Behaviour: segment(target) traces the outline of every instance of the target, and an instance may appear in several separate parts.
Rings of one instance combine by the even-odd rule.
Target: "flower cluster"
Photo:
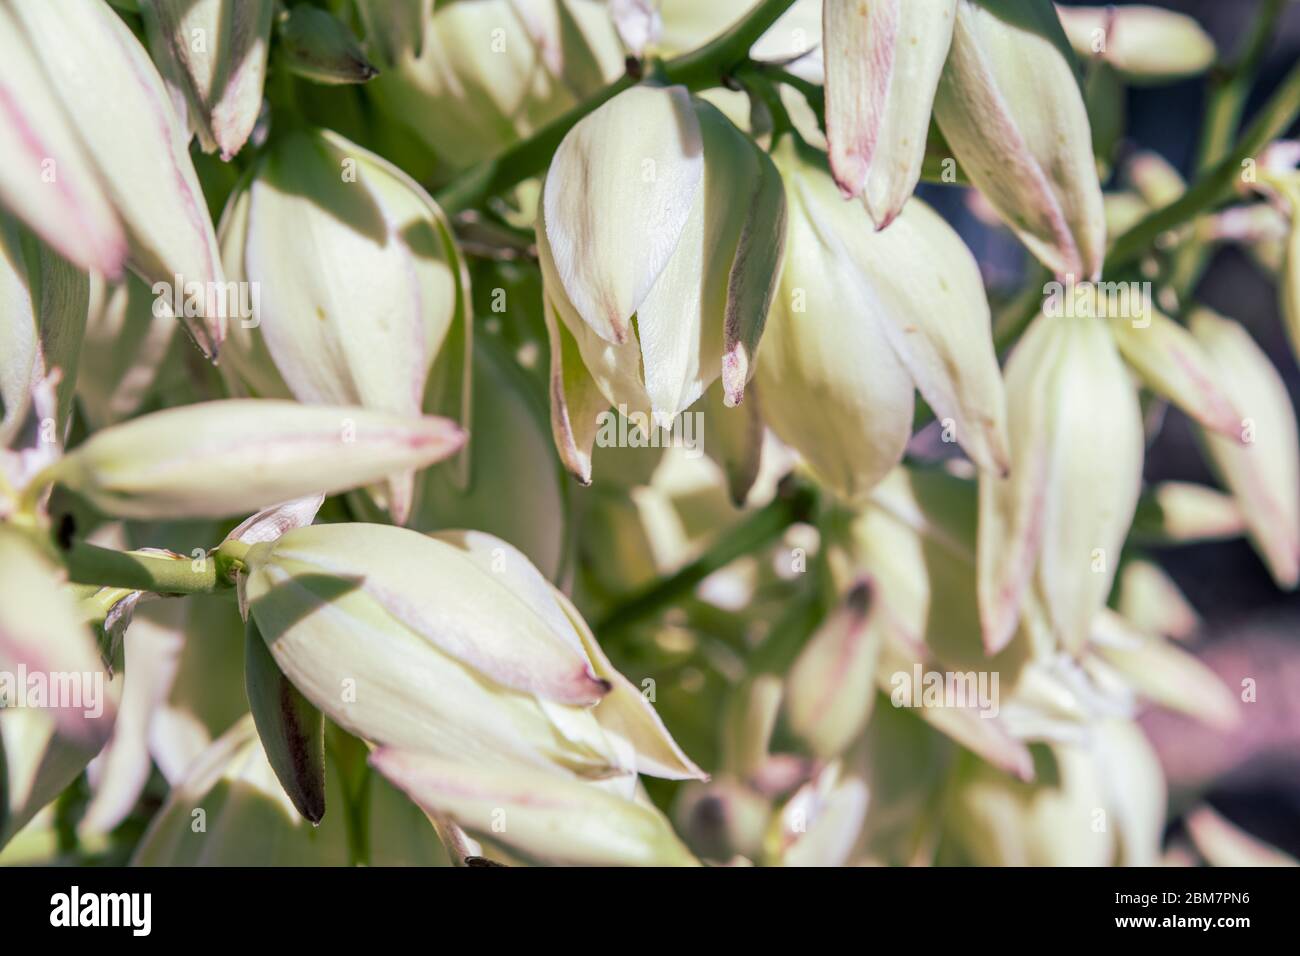
[[[1127,90],[1207,74],[1219,52],[1193,19],[1147,6],[1057,8],[1048,0],[379,0],[286,4],[263,0],[0,0],[0,861],[46,859],[69,839],[52,806],[77,786],[75,860],[153,865],[538,864],[1153,864],[1167,857],[1168,766],[1138,720],[1151,707],[1182,713],[1220,732],[1249,719],[1235,681],[1182,646],[1198,619],[1148,546],[1245,536],[1281,589],[1300,584],[1300,439],[1291,398],[1274,362],[1244,325],[1198,304],[1195,284],[1214,243],[1236,242],[1276,277],[1287,332],[1300,348],[1300,147],[1281,139],[1300,111],[1295,73],[1236,145],[1229,139],[1252,63],[1239,66],[1194,184],[1155,155],[1123,147]],[[1221,486],[1147,481],[1143,468],[1163,409],[1184,414]],[[1188,828],[1198,860],[1274,857],[1203,807]],[[1024,251],[1009,284],[977,236]]]

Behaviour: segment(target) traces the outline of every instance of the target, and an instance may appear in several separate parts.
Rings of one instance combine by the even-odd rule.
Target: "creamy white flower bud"
[[[234,399],[180,407],[150,414],[98,432],[50,468],[45,479],[64,484],[110,515],[142,518],[223,517],[247,512],[297,496],[320,491],[332,493],[368,484],[395,470],[415,470],[453,455],[464,443],[464,432],[445,418],[399,416],[352,407],[311,406],[285,401]]]
[[[252,132],[262,106],[274,2],[270,0],[142,0],[141,9],[152,52],[182,117],[186,117],[204,152],[218,152],[227,161],[240,151]]]
[[[469,278],[446,217],[429,195],[397,167],[328,130],[301,130],[284,133],[267,147],[247,188],[231,198],[221,224],[222,251],[228,273],[257,291],[252,322],[231,323],[230,362],[247,387],[263,395],[289,394],[303,402],[354,406],[415,417],[425,407],[435,362],[445,344],[462,343],[468,334]],[[396,523],[404,523],[410,512],[414,477],[409,471],[388,476],[387,502]],[[452,335],[456,322],[464,323],[464,333]]]
[[[1142,420],[1136,392],[1105,321],[1091,316],[1038,316],[1010,357],[1006,372],[1011,460],[1009,477],[981,474],[978,559],[980,605],[985,645],[991,653],[1003,649],[1015,633],[1026,596],[1033,591],[1045,608],[1054,638],[1073,653],[1084,647],[1093,618],[1108,596],[1140,492],[1144,448]]]
[[[955,231],[925,203],[912,201],[889,229],[876,233],[861,205],[844,202],[828,173],[812,158],[783,143],[777,155],[790,199],[791,216],[785,261],[758,363],[764,417],[776,434],[802,454],[816,477],[845,499],[858,502],[899,461],[912,430],[914,391],[918,387],[942,422],[948,438],[959,443],[981,467],[1001,472],[1006,466],[1006,432],[1003,387],[991,339],[989,310],[977,264]]]
[[[1061,22],[1072,46],[1081,59],[1098,58],[1118,70],[1127,81],[1133,83],[1161,83],[1174,81],[1204,72],[1214,64],[1217,54],[1214,41],[1191,16],[1155,6],[1135,4],[1119,6],[1056,6]]]
[[[823,4],[826,74],[826,119],[831,168],[842,191],[848,196],[862,195],[875,226],[883,230],[895,218],[914,191],[920,178],[936,89],[952,39],[957,0],[886,0],[864,4],[849,0],[828,0]]]
[[[785,235],[785,199],[779,176],[769,158],[710,104],[692,97],[683,87],[641,87],[623,92],[581,120],[560,144],[547,176],[537,230],[552,346],[552,414],[557,446],[571,471],[588,481],[590,451],[596,435],[595,414],[612,403],[650,416],[656,425],[666,425],[697,400],[720,376],[730,407],[740,403],[771,301]]]
[[[1075,60],[1050,0],[960,0],[952,44],[935,100],[935,118],[963,171],[1036,257],[1055,273],[1091,280],[1100,274],[1105,250],[1105,211],[1094,158],[1091,130],[1076,70]]]

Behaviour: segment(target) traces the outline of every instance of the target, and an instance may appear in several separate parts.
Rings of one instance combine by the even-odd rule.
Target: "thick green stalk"
[[[1264,0],[1235,62],[1217,71],[1211,81],[1201,139],[1198,151],[1197,172],[1205,171],[1221,160],[1230,147],[1239,125],[1244,108],[1263,60],[1275,36],[1279,19],[1288,0]],[[1179,249],[1175,257],[1172,283],[1180,298],[1184,298],[1193,290],[1209,260],[1210,250],[1205,242],[1192,242]]]
[[[190,594],[211,593],[229,588],[234,584],[228,576],[220,572],[218,559],[212,555],[197,561],[186,557],[172,558],[141,552],[122,552],[77,541],[63,554],[71,582],[171,594]]]
[[[495,158],[467,170],[436,193],[437,201],[449,215],[481,205],[485,200],[545,171],[547,164],[564,137],[577,122],[602,104],[635,84],[631,76],[625,75],[547,125],[530,137],[512,146]],[[733,69],[747,59],[749,49],[792,4],[794,0],[762,0],[745,18],[705,46],[664,63],[658,72],[667,82],[698,90],[718,86]]]

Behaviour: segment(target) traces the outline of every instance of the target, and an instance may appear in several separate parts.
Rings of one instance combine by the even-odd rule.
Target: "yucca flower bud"
[[[552,348],[552,417],[557,445],[568,468],[586,482],[599,411],[613,404],[651,415],[656,426],[667,426],[721,376],[728,406],[740,403],[775,285],[785,233],[785,198],[778,173],[768,157],[712,105],[693,97],[684,88],[640,86],[621,93],[576,124],[558,148],[547,175],[537,229]]]
[[[1240,324],[1201,308],[1191,319],[1191,331],[1210,357],[1218,381],[1242,416],[1237,434],[1230,437],[1204,433],[1204,445],[1213,466],[1235,498],[1252,542],[1281,588],[1294,589],[1300,579],[1300,450],[1295,412],[1283,380],[1268,357]]]
[[[826,74],[826,121],[832,173],[845,196],[862,195],[870,216],[880,230],[889,225],[912,195],[920,178],[936,89],[952,39],[957,0],[887,0],[861,5],[850,0],[828,0],[823,4]]]
[[[1094,156],[1091,130],[1072,52],[1050,0],[960,0],[951,48],[935,98],[934,115],[962,170],[1035,256],[1057,275],[1091,279],[1100,275],[1105,249],[1105,212]]]
[[[459,169],[492,156],[515,140],[530,135],[618,76],[623,66],[623,52],[605,4],[594,0],[534,0],[528,3],[492,0],[434,5],[417,0],[360,0],[358,7],[381,72],[366,88],[382,111],[411,130],[448,165]]]
[[[1057,6],[1057,12],[1070,43],[1081,59],[1097,58],[1112,66],[1130,83],[1165,83],[1202,73],[1214,64],[1217,54],[1214,41],[1191,16],[1155,6],[1135,4],[1120,6]]]
[[[189,134],[175,114],[163,82],[142,46],[119,16],[102,0],[69,0],[53,4],[41,0],[12,0],[1,14],[0,41],[7,48],[0,58],[0,86],[14,89],[24,110],[31,103],[40,112],[0,122],[0,142],[12,142],[17,160],[0,171],[0,198],[60,253],[82,267],[117,277],[125,264],[150,283],[171,287],[173,301],[193,299],[180,316],[206,355],[214,358],[225,333],[226,310],[220,304],[224,280],[211,220],[188,150]],[[24,135],[23,130],[39,130],[38,136]]]
[[[1006,371],[1011,467],[1009,477],[981,474],[979,516],[979,599],[985,645],[991,653],[1003,649],[1015,633],[1025,599],[1032,591],[1043,604],[1054,638],[1071,653],[1083,648],[1094,617],[1109,593],[1140,491],[1144,450],[1142,419],[1135,389],[1105,320],[1088,316],[1040,314],[1012,353]]]
[[[1118,613],[1140,631],[1179,640],[1189,639],[1200,626],[1200,617],[1174,581],[1160,565],[1151,560],[1139,558],[1128,561],[1121,572],[1117,588],[1116,606]]]
[[[758,382],[766,421],[781,439],[799,451],[819,480],[847,500],[858,501],[900,460],[912,431],[914,390],[919,389],[944,425],[946,437],[959,443],[980,467],[1000,472],[1006,468],[1006,415],[1003,388],[990,333],[990,315],[977,264],[955,230],[920,200],[909,203],[892,227],[876,234],[862,206],[844,201],[817,156],[807,156],[787,142],[776,153],[791,206],[786,256],[759,360]]]
[[[864,581],[853,587],[808,642],[794,663],[787,678],[784,703],[791,730],[807,744],[816,756],[830,760],[841,754],[865,727],[875,701],[876,665],[879,654],[881,631],[872,621],[877,611],[871,583]]]
[[[285,401],[233,399],[179,407],[153,413],[100,431],[45,471],[44,478],[75,491],[107,514],[138,518],[227,517],[317,491],[332,493],[374,482],[390,472],[419,469],[454,454],[464,442],[464,433],[451,421],[434,417],[405,417],[352,407],[311,406]]]
[[[62,439],[71,410],[89,298],[89,276],[62,259],[13,218],[0,211],[0,302],[5,303],[5,314],[0,323],[0,447],[6,447],[24,425],[31,408],[31,395],[35,383],[48,379],[57,368],[60,377],[55,388],[57,437]]]
[[[1229,494],[1212,487],[1190,482],[1166,481],[1155,485],[1141,504],[1135,524],[1135,532],[1162,545],[1232,539],[1246,534],[1246,522],[1239,503]]]
[[[223,160],[230,160],[247,142],[261,110],[274,0],[144,0],[141,9],[153,57],[173,94],[178,115],[186,119],[205,153],[219,152]]]
[[[425,191],[395,166],[328,130],[290,130],[271,142],[248,185],[231,197],[221,223],[222,250],[228,274],[258,291],[252,323],[232,323],[229,357],[233,369],[254,392],[272,395],[290,393],[301,402],[356,406],[411,417],[421,413],[434,364],[457,319],[466,322],[470,306],[468,276],[446,217]],[[415,476],[406,470],[388,476],[388,505],[395,522],[404,523],[409,513]]]
[[[281,670],[309,700],[343,728],[376,744],[479,765],[528,765],[580,777],[600,778],[640,771],[678,778],[702,775],[677,748],[640,692],[610,667],[574,609],[518,551],[505,542],[477,532],[446,532],[432,537],[392,526],[351,524],[299,528],[247,550],[241,597]]]

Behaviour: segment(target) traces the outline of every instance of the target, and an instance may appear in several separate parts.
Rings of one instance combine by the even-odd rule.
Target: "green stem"
[[[725,531],[707,552],[675,573],[660,580],[631,596],[611,609],[597,625],[595,631],[602,640],[659,611],[692,591],[701,581],[741,556],[752,553],[774,541],[793,523],[810,520],[815,510],[817,498],[814,489],[796,480],[786,479],[772,502],[755,512],[739,524]]]
[[[1116,239],[1107,258],[1107,271],[1133,263],[1163,234],[1185,223],[1231,196],[1245,159],[1253,157],[1271,141],[1284,134],[1300,113],[1300,65],[1296,65],[1287,75],[1278,89],[1236,145],[1177,200],[1151,213]]]
[[[117,551],[77,541],[63,555],[71,582],[171,594],[189,594],[212,593],[229,588],[234,584],[227,575],[220,573],[215,555],[199,563],[200,569],[196,570],[191,558],[170,558],[150,553]]]
[[[437,192],[436,199],[448,215],[481,205],[488,198],[506,191],[524,180],[543,173],[562,139],[577,122],[616,95],[635,85],[635,79],[625,75],[547,125],[530,137],[512,146],[495,158],[472,167]],[[762,0],[746,17],[707,45],[662,64],[661,74],[668,83],[684,85],[693,91],[717,86],[738,65],[746,61],[750,48],[792,4],[794,0]]]
[[[1207,104],[1206,117],[1198,152],[1197,170],[1202,173],[1221,160],[1230,146],[1260,67],[1275,35],[1279,18],[1288,0],[1263,0],[1260,11],[1236,61],[1213,76]],[[1209,259],[1210,249],[1206,242],[1191,242],[1179,249],[1174,258],[1172,284],[1181,302],[1186,299],[1199,280]]]

